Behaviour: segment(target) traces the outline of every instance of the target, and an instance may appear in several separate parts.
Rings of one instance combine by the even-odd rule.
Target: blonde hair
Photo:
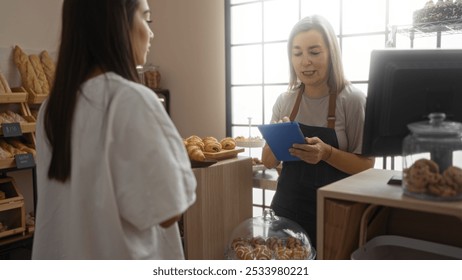
[[[329,22],[324,17],[317,15],[314,15],[303,18],[298,22],[293,27],[288,40],[288,46],[289,68],[290,73],[289,90],[293,90],[300,87],[301,85],[298,80],[291,60],[293,43],[294,37],[300,33],[308,31],[313,29],[319,31],[323,37],[329,52],[328,80],[327,81],[330,93],[334,93],[337,94],[341,92],[349,82],[345,78],[342,61],[340,47],[338,43],[337,38],[333,29]]]

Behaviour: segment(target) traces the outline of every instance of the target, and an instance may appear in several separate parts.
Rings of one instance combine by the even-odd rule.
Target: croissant
[[[207,152],[213,153],[220,152],[222,149],[222,147],[220,143],[216,142],[205,142],[205,144],[204,151]]]
[[[201,142],[202,140],[199,136],[195,135],[193,135],[187,138],[186,139],[187,142],[191,142],[192,141],[197,142]]]
[[[204,137],[202,140],[204,143],[209,142],[218,142],[218,141],[215,137],[209,136],[208,137]]]
[[[205,156],[199,146],[193,145],[189,145],[191,146],[187,146],[187,149],[188,155],[191,160],[200,161],[205,161]]]
[[[236,143],[234,139],[230,137],[228,137],[221,140],[220,143],[223,149],[228,150],[232,150],[236,147]]]
[[[192,140],[188,141],[190,142],[186,142],[186,147],[193,145],[198,146],[203,152],[205,147],[205,146],[203,142],[202,141]]]

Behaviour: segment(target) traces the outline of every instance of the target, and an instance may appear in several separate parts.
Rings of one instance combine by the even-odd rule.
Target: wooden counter
[[[221,161],[207,168],[197,168],[193,169],[197,182],[197,187],[196,192],[197,198],[195,204],[188,209],[183,218],[185,255],[186,259],[195,260],[224,259],[224,251],[230,236],[234,228],[238,226],[241,222],[252,217],[252,160],[248,157],[239,157]]]
[[[415,199],[404,195],[401,186],[387,185],[388,180],[394,175],[400,175],[402,171],[397,171],[370,169],[318,189],[317,208],[317,259],[324,259],[324,250],[333,246],[325,237],[325,225],[332,222],[333,217],[339,216],[334,213],[326,214],[326,204],[331,201],[343,203],[351,203],[384,206],[394,212],[391,216],[393,221],[387,221],[387,225],[392,234],[407,234],[433,241],[440,242],[456,246],[462,247],[462,205],[462,201],[450,202],[439,202]],[[340,246],[347,246],[343,242]]]

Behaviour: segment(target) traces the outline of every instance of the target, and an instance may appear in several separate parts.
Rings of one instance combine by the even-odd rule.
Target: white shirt
[[[195,200],[196,181],[180,135],[154,93],[144,86],[124,79],[112,72],[96,77],[84,83],[77,103],[72,132],[72,160],[71,179],[64,183],[48,179],[47,174],[51,156],[50,147],[44,131],[43,114],[46,103],[42,104],[37,123],[37,168],[38,198],[32,259],[185,259],[177,224],[165,229],[158,224],[185,211]]]
[[[336,116],[335,129],[340,149],[352,153],[361,154],[362,149],[363,131],[365,116],[366,95],[363,92],[351,85],[347,85],[343,91],[337,96],[335,116]],[[319,98],[310,98],[305,95],[303,95],[295,121],[302,123],[306,125],[322,127],[327,127],[327,123],[329,95]],[[272,122],[277,122],[285,116],[289,117],[291,113],[298,94],[298,88],[297,90],[285,92],[279,95],[273,107]]]

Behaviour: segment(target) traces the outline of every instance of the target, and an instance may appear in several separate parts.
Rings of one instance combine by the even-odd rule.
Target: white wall
[[[37,54],[43,50],[48,50],[54,56],[58,47],[60,29],[61,11],[62,0],[42,0],[38,1],[32,0],[1,0],[0,5],[0,70],[7,78],[11,86],[20,86],[19,74],[13,63],[12,56],[12,46],[18,45],[25,50],[28,54],[37,53]]]
[[[149,0],[153,22],[151,26],[155,35],[147,61],[160,66],[160,70],[162,77],[161,86],[170,90],[171,98],[171,117],[184,138],[190,135],[224,137],[226,128],[225,99],[225,52],[224,1],[216,0]]]

